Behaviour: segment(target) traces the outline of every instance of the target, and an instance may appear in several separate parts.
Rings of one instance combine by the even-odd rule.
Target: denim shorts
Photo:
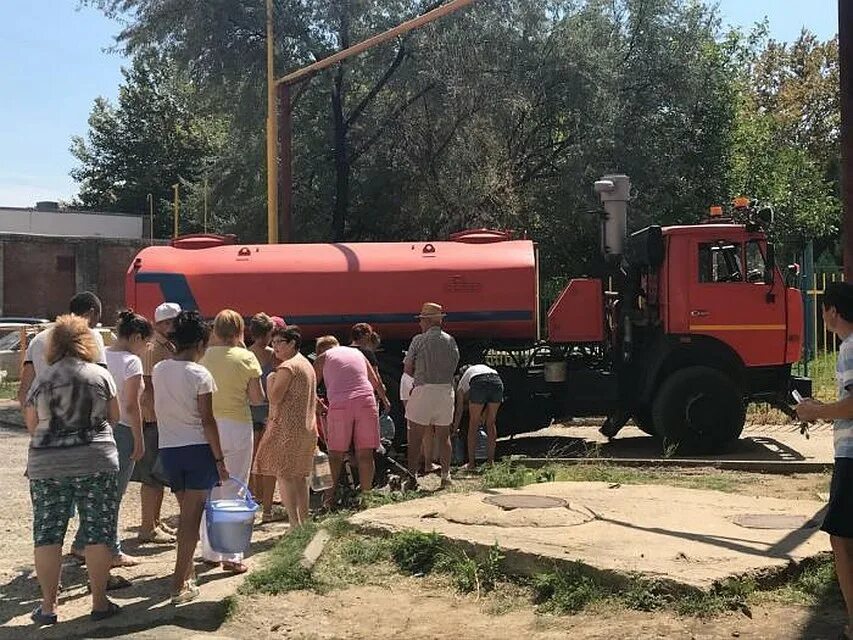
[[[835,458],[830,490],[830,496],[826,514],[821,529],[830,535],[843,538],[853,538],[853,458]]]
[[[208,444],[200,444],[160,449],[159,455],[173,493],[189,490],[210,490],[219,483],[219,477],[212,451]]]
[[[483,405],[503,402],[504,388],[502,381],[499,375],[495,374],[482,374],[473,377],[470,382],[469,397],[469,402],[474,404]]]

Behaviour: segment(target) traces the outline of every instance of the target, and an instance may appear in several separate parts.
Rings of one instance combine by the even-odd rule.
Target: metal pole
[[[150,243],[153,244],[154,232],[154,215],[153,194],[147,193],[147,198],[149,206],[149,218],[150,222],[149,235]]]
[[[843,209],[844,262],[845,281],[853,282],[853,121],[853,59],[853,2],[849,0],[838,0],[839,29],[838,33],[839,47],[841,131],[841,185]]]
[[[266,0],[266,30],[267,46],[266,50],[267,64],[267,111],[266,134],[267,178],[268,243],[273,244],[279,242],[278,199],[278,191],[279,187],[277,142],[278,136],[277,125],[274,57],[273,0]]]
[[[172,186],[174,193],[174,202],[173,206],[174,212],[174,227],[173,238],[177,238],[179,234],[179,206],[180,208],[179,199],[179,184],[177,183]]]
[[[208,228],[208,179],[209,178],[205,177],[204,182],[203,205],[204,213],[203,230],[206,235]]]
[[[279,192],[280,214],[278,221],[278,237],[280,242],[291,242],[293,194],[292,159],[292,109],[290,85],[282,84],[278,86],[279,109],[278,122],[279,145],[281,157],[281,165],[279,169],[279,179],[278,188]]]

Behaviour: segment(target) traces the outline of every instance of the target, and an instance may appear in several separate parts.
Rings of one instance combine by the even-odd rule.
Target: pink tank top
[[[368,362],[364,355],[357,349],[345,346],[338,346],[325,352],[325,360],[323,368],[323,375],[330,407],[339,406],[350,400],[361,398],[372,398],[374,392],[368,377]]]

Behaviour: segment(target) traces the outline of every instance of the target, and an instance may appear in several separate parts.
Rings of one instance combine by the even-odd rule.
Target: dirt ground
[[[624,610],[594,610],[571,616],[540,615],[528,603],[502,600],[494,595],[478,598],[458,595],[448,584],[430,578],[418,579],[389,573],[384,579],[323,593],[296,592],[281,596],[239,597],[237,612],[224,623],[221,600],[236,591],[239,582],[218,569],[200,574],[205,601],[175,610],[166,603],[174,553],[171,547],[136,547],[132,542],[138,523],[138,488],[132,484],[124,501],[121,522],[127,551],[146,560],[141,567],[120,572],[135,581],[132,588],[112,593],[125,610],[122,623],[92,627],[87,620],[90,603],[85,586],[85,572],[71,562],[64,568],[61,613],[63,624],[51,631],[37,632],[25,625],[27,614],[38,601],[39,593],[32,566],[31,513],[27,483],[23,475],[28,437],[20,429],[0,426],[0,505],[0,639],[126,637],[138,640],[307,638],[471,638],[548,640],[573,634],[585,638],[780,638],[836,638],[842,621],[842,612],[836,602],[814,606],[766,604],[752,606],[752,618],[737,612],[706,619],[681,617],[671,612],[644,613]],[[750,495],[811,498],[828,489],[825,475],[766,476],[755,476],[743,488]],[[284,524],[257,528],[255,553],[262,551],[287,530]],[[172,518],[177,510],[174,500],[167,498],[164,511]],[[726,474],[721,471],[690,469],[687,473]],[[65,539],[70,542],[74,525]]]

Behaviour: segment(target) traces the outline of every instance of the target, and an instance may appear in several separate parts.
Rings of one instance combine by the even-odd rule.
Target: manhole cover
[[[521,494],[522,495],[498,495],[485,497],[482,501],[488,504],[499,507],[505,510],[526,509],[542,509],[566,507],[567,503],[564,499],[549,496],[545,496]]]
[[[756,529],[785,529],[792,530],[804,528],[815,528],[820,524],[805,516],[778,514],[747,514],[734,517],[732,521],[737,525],[747,528]]]

